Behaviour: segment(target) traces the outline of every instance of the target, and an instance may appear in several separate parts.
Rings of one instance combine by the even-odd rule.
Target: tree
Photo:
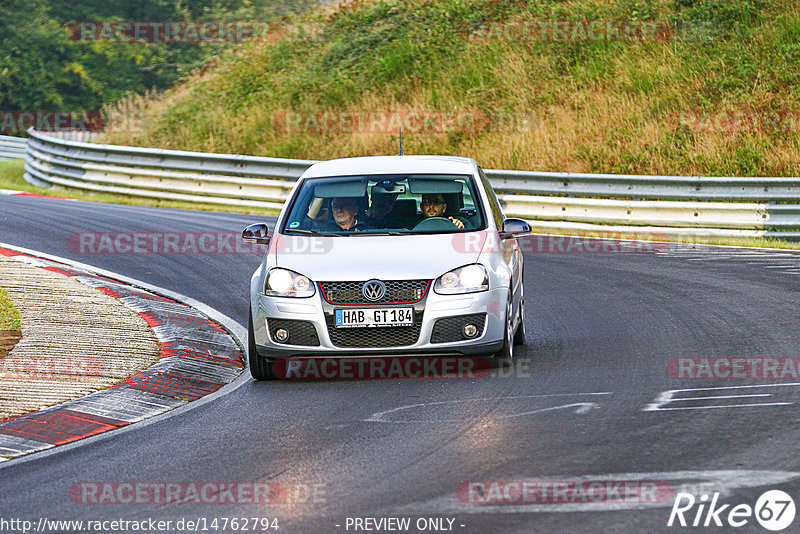
[[[46,1],[42,0],[3,0],[0,4],[0,110],[41,110],[64,109],[66,102],[72,100],[72,96],[82,95],[79,99],[91,91],[78,70],[70,67],[74,58],[73,44],[69,39],[65,29],[48,17]]]

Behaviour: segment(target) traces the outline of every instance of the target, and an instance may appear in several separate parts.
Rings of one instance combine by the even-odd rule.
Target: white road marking
[[[749,260],[745,262],[748,265],[756,265],[763,266],[770,265],[788,267],[797,265],[799,263],[796,261],[790,261],[782,260],[786,263],[780,263],[781,260],[774,258],[762,258],[764,259],[753,260]]]
[[[746,260],[738,260],[737,264],[756,265],[762,266],[765,264],[788,267],[798,265],[798,260],[783,260],[779,258],[750,258]],[[727,258],[708,257],[704,258],[686,258],[686,261],[695,262],[712,262],[721,263],[729,260],[733,260],[736,258]],[[786,263],[779,263],[782,261]]]
[[[494,397],[459,399],[406,405],[375,413],[362,422],[391,423],[395,424],[457,422],[463,419],[417,419],[387,420],[386,416],[397,412],[438,405],[468,402],[496,401],[505,400],[537,398],[570,397],[610,395],[612,392],[589,392],[591,393],[561,394],[547,394],[522,396]],[[502,418],[511,418],[569,408],[576,408],[575,413],[584,414],[599,407],[596,403],[588,402],[580,402],[552,407],[541,408],[520,413],[506,415],[500,414],[495,417]]]
[[[753,403],[743,404],[721,405],[700,406],[682,407],[659,408],[656,410],[650,410],[646,409],[642,411],[667,411],[690,410],[697,410],[729,408],[759,407],[764,406],[781,406],[794,404],[791,402],[777,402],[773,403]]]
[[[691,397],[679,399],[685,401],[696,400],[721,399],[735,398],[754,397],[766,397],[773,396],[770,394],[751,394],[749,395],[739,395],[717,396]]]
[[[698,400],[697,398],[685,397],[680,397],[675,395],[685,392],[719,391],[728,390],[736,390],[758,388],[772,388],[796,386],[800,386],[800,383],[786,383],[782,384],[751,385],[699,388],[667,390],[658,394],[653,402],[648,404],[642,411],[691,410],[702,409],[735,408],[758,406],[773,406],[790,405],[794,402],[760,403],[698,406],[682,407],[683,406],[665,408],[664,406],[673,403],[690,400]],[[764,394],[752,395],[742,394],[744,395],[727,395],[719,398],[733,399],[734,398],[744,398],[756,396],[772,396],[772,394]],[[700,400],[712,399],[715,397],[700,397]]]

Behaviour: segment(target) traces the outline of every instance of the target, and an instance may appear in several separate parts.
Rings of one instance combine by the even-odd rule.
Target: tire
[[[520,301],[519,323],[513,338],[513,344],[517,346],[526,344],[525,314],[524,309],[524,300]]]
[[[512,309],[510,296],[506,306],[505,325],[505,329],[503,344],[501,348],[495,354],[495,359],[500,363],[511,364],[513,361],[514,352],[513,350],[514,342],[513,323],[511,319],[511,315]]]
[[[275,379],[273,368],[273,362],[268,361],[257,353],[252,316],[252,312],[250,312],[248,326],[248,353],[249,367],[252,377],[256,380],[270,380]]]

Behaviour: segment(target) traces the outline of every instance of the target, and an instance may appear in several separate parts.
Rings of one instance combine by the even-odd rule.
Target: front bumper
[[[351,347],[335,343],[330,333],[333,308],[357,309],[361,307],[378,308],[391,308],[397,305],[339,306],[325,302],[318,291],[313,297],[305,298],[268,297],[261,294],[254,296],[253,319],[254,334],[258,353],[269,360],[292,357],[306,357],[402,355],[445,355],[462,356],[492,353],[501,348],[505,329],[505,306],[508,296],[508,288],[497,288],[484,292],[462,295],[440,295],[430,290],[422,301],[415,304],[415,322],[419,332],[409,344],[386,346],[369,346]],[[431,338],[437,320],[456,316],[485,314],[486,319],[481,334],[473,338],[459,341],[432,343]],[[318,342],[317,346],[297,345],[275,341],[268,330],[268,319],[302,321],[314,327]],[[377,340],[380,333],[375,329],[358,329],[367,340],[374,333]]]

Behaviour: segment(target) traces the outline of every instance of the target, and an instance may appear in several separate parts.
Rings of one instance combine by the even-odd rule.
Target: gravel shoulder
[[[0,257],[0,285],[6,289],[9,298],[19,312],[22,336],[8,355],[0,360],[0,421],[39,410],[110,387],[158,362],[160,357],[160,348],[155,335],[144,319],[117,299],[65,275],[27,263],[24,259]]]

